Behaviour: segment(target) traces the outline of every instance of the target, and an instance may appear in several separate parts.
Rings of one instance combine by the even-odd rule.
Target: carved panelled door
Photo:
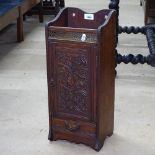
[[[49,47],[50,51],[49,57],[51,64],[49,64],[50,75],[48,75],[48,79],[50,86],[50,102],[52,109],[52,116],[54,117],[65,118],[84,119],[88,121],[94,121],[96,116],[96,102],[95,104],[96,96],[95,92],[96,86],[96,51],[95,44],[91,43],[79,43],[51,42]]]

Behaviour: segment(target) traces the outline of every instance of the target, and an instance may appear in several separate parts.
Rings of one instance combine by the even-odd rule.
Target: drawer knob
[[[70,131],[73,132],[74,132],[80,129],[80,125],[73,121],[65,121],[65,128]]]
[[[86,34],[82,34],[81,39],[82,42],[86,41]]]

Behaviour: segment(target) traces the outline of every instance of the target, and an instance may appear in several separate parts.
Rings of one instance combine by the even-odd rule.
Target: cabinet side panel
[[[98,88],[98,105],[97,103],[98,115],[97,134],[100,141],[103,142],[107,136],[111,135],[113,133],[114,119],[114,99],[115,73],[115,57],[116,35],[116,22],[115,13],[113,13],[108,23],[104,27],[101,31],[100,37],[100,44],[99,61],[98,78],[97,82]]]

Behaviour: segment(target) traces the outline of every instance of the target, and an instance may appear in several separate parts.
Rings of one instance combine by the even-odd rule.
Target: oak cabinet
[[[46,24],[46,36],[47,58],[47,69],[48,91],[49,119],[49,140],[55,140],[62,139],[71,141],[77,143],[82,143],[90,146],[98,151],[100,150],[106,137],[112,135],[113,131],[114,117],[114,98],[115,64],[115,49],[116,43],[115,39],[116,31],[115,29],[116,25],[115,11],[109,10],[102,10],[92,14],[89,14],[77,8],[64,8],[57,16],[54,20]]]

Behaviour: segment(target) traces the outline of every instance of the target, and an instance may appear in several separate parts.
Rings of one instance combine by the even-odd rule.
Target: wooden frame
[[[134,54],[122,55],[119,53],[118,52],[116,48],[116,58],[117,62],[116,65],[122,63],[122,62],[126,64],[131,63],[135,65],[139,63],[142,64],[146,63],[151,66],[154,67],[155,67],[155,39],[154,35],[155,33],[155,29],[154,25],[150,25],[141,27],[129,26],[131,27],[125,26],[123,27],[119,25],[119,6],[120,0],[110,0],[109,7],[111,9],[112,9],[116,10],[117,14],[116,29],[116,39],[118,42],[118,35],[122,33],[132,34],[130,33],[136,34],[141,33],[145,35],[146,35],[148,44],[149,52],[150,53],[146,56],[145,56],[141,54],[133,55]],[[151,6],[153,4],[152,2]],[[154,0],[152,1],[155,2]]]

